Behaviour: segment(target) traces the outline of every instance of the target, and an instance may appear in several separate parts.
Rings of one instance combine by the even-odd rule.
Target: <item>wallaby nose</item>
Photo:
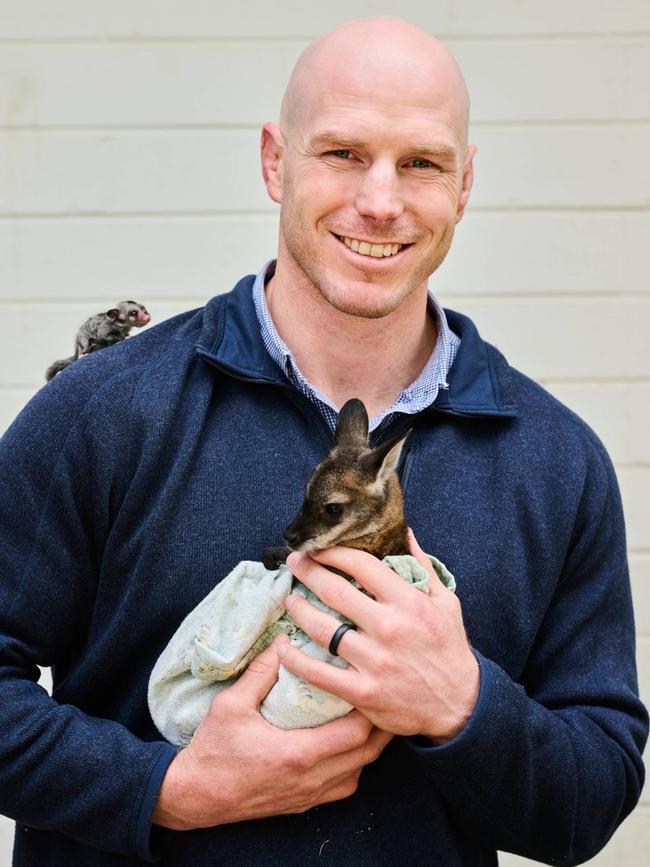
[[[285,529],[284,536],[285,540],[290,547],[294,547],[298,542],[300,538],[300,534],[295,528],[293,524],[291,524]]]

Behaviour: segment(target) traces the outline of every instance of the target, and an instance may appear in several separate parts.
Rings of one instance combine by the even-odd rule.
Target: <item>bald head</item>
[[[329,99],[359,100],[383,94],[387,102],[394,101],[398,111],[400,104],[443,107],[457,131],[460,147],[467,145],[469,101],[466,85],[458,64],[445,46],[430,34],[399,18],[377,17],[347,23],[318,38],[303,51],[293,71],[282,102],[281,128],[289,139],[309,122]]]

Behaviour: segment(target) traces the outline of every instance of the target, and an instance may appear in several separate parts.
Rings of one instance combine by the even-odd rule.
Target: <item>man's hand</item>
[[[438,580],[428,559],[409,530],[410,551],[430,574],[430,591],[427,595],[407,584],[385,564],[365,552],[337,546],[314,554],[292,554],[286,563],[293,574],[332,609],[341,613],[359,628],[345,632],[337,652],[350,666],[342,669],[311,658],[296,648],[283,644],[278,650],[282,664],[301,679],[345,699],[380,729],[403,735],[422,734],[442,744],[460,733],[469,719],[477,701],[479,689],[479,669],[465,633],[459,599]],[[316,642],[327,648],[339,622],[299,596],[290,595],[286,602],[287,610],[294,621]],[[344,578],[325,568],[331,566],[355,578],[374,598],[363,594]]]
[[[357,711],[318,728],[286,731],[272,726],[259,713],[260,703],[276,681],[279,667],[278,649],[289,640],[282,635],[251,663],[236,683],[216,696],[207,715],[196,731],[190,744],[179,752],[170,765],[162,785],[153,819],[154,823],[177,830],[186,830],[275,815],[302,812],[316,805],[350,796],[356,789],[362,768],[377,758],[392,736],[376,728]]]

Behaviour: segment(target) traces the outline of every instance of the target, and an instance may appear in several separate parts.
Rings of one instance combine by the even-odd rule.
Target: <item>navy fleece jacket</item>
[[[448,311],[450,326],[462,339],[445,391],[415,419],[401,467],[407,517],[423,549],[435,552],[456,576],[467,632],[481,666],[479,702],[466,729],[448,745],[435,747],[420,739],[395,738],[377,761],[364,770],[355,796],[301,814],[190,832],[151,831],[150,819],[161,780],[176,750],[161,740],[147,712],[147,679],[156,659],[187,612],[241,559],[259,559],[263,547],[280,543],[283,529],[298,510],[310,472],[331,446],[332,434],[314,407],[285,381],[261,344],[248,276],[231,292],[123,343],[78,361],[37,394],[0,442],[0,811],[17,819],[15,865],[127,865],[155,859],[178,867],[222,864],[303,865],[324,858],[343,865],[437,864],[446,867],[496,864],[496,848],[553,863],[575,864],[594,855],[637,801],[644,776],[640,755],[647,733],[647,716],[637,696],[632,615],[620,498],[610,461],[596,437],[579,419],[484,344],[469,319]],[[53,666],[53,697],[37,685],[38,666]]]

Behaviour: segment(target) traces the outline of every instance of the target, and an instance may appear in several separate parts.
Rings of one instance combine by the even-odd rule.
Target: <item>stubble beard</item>
[[[357,291],[354,298],[343,290],[340,285],[328,276],[326,266],[321,256],[315,256],[306,239],[309,235],[304,221],[300,216],[286,225],[287,221],[283,221],[281,209],[280,220],[280,233],[285,247],[295,266],[305,277],[313,293],[337,311],[355,317],[369,319],[381,319],[393,313],[407,298],[427,281],[429,277],[439,266],[447,255],[454,233],[454,225],[450,226],[432,252],[431,256],[424,259],[416,269],[387,297],[384,292],[381,299],[370,281],[367,294],[359,296]]]

